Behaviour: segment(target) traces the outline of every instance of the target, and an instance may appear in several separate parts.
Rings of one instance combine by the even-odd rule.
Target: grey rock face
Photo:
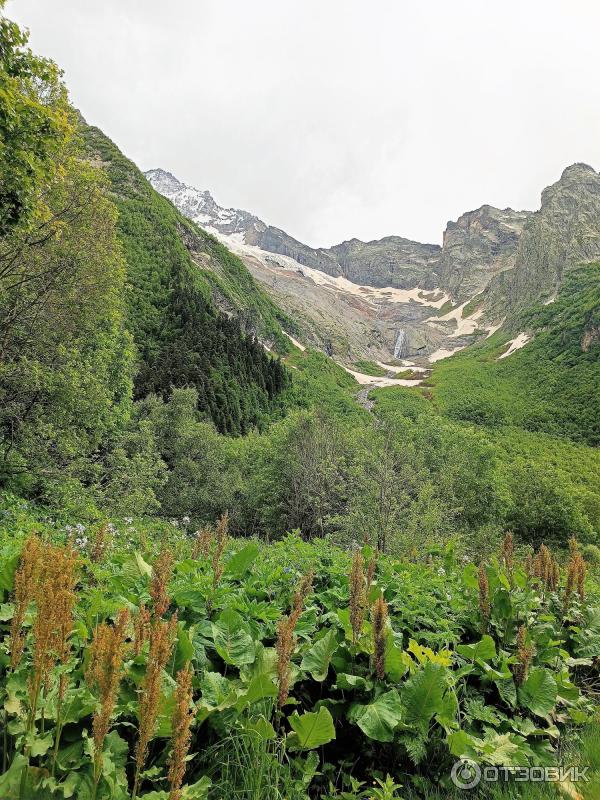
[[[332,247],[329,251],[338,263],[342,275],[355,283],[383,287],[387,286],[404,289],[412,288],[419,285],[425,288],[431,288],[431,278],[434,265],[441,251],[440,245],[418,243],[398,236],[390,236],[383,239],[364,243],[356,238]]]
[[[481,292],[487,285],[492,277],[514,267],[518,243],[527,219],[531,216],[531,212],[508,209],[501,210],[485,204],[479,209],[465,213],[455,222],[449,222],[444,233],[442,253],[435,270],[439,276],[439,285],[458,301],[463,302]]]
[[[491,309],[504,307],[509,315],[535,302],[551,300],[556,294],[566,271],[580,264],[588,263],[600,259],[600,175],[589,165],[577,163],[566,168],[558,181],[542,192],[540,210],[531,215],[525,223],[517,248],[514,269],[490,283],[487,293],[486,306]]]
[[[541,209],[535,212],[499,209],[486,205],[447,223],[442,246],[418,243],[396,235],[369,242],[352,239],[330,248],[312,248],[245,211],[221,208],[210,194],[187,186],[160,168],[145,174],[154,187],[199,225],[221,237],[244,261],[255,277],[263,283],[278,304],[296,318],[307,340],[347,360],[358,357],[387,358],[423,357],[440,348],[454,349],[468,345],[484,331],[494,329],[504,320],[509,328],[521,308],[540,300],[553,299],[565,271],[578,263],[600,259],[600,175],[586,164],[575,164],[565,170],[559,181],[543,191]],[[461,315],[453,317],[412,299],[394,296],[393,290],[413,290],[417,287],[449,298],[455,308],[479,297],[469,312],[479,322],[466,326],[461,323]],[[336,278],[345,278],[354,285],[323,282],[311,269]]]
[[[398,236],[391,236],[368,242],[352,239],[330,248],[312,248],[298,241],[279,228],[267,225],[249,212],[219,207],[209,192],[188,187],[165,170],[155,169],[144,173],[155,189],[170,199],[186,215],[204,227],[208,227],[224,235],[240,234],[247,245],[255,246],[265,251],[291,258],[302,265],[317,269],[335,277],[342,276],[357,284],[379,287],[411,288],[418,285],[424,288],[443,288],[459,301],[481,290],[493,275],[514,265],[514,257],[519,236],[529,212],[515,212],[510,209],[502,210],[487,206],[463,215],[455,222],[449,222],[444,237],[444,246],[420,243]]]

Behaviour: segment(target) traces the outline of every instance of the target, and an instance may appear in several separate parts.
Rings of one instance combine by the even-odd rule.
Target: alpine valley
[[[361,359],[371,359],[386,366],[407,366],[407,358],[423,368],[500,330],[517,333],[513,350],[525,343],[530,334],[518,331],[519,310],[536,302],[551,303],[555,299],[564,275],[574,266],[600,259],[600,175],[583,163],[566,168],[557,183],[543,191],[540,209],[536,212],[503,210],[486,205],[463,214],[457,221],[447,223],[442,246],[423,244],[393,235],[371,243],[353,239],[327,249],[312,249],[245,211],[219,207],[209,192],[193,189],[160,168],[144,173],[152,185],[184,214],[221,241],[242,260],[273,300],[294,319],[303,341],[318,347],[348,366]]]
[[[161,168],[143,173],[100,128],[88,123],[71,104],[58,65],[30,51],[27,32],[4,15],[0,0],[0,800],[466,800],[599,800],[600,779],[600,175],[589,165],[574,163],[542,195],[538,211],[480,207],[447,224],[441,247],[397,236],[315,250],[247,212],[219,207],[209,192],[191,188]],[[141,28],[153,4],[132,4],[127,11]],[[500,777],[464,792],[460,787],[481,775]],[[166,59],[164,52],[143,47],[144,58]],[[176,13],[185,16],[195,4],[181,3]],[[96,81],[87,106],[96,108]],[[84,19],[94,4],[79,3]]]

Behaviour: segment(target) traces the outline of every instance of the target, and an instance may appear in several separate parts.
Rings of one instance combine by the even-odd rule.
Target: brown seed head
[[[175,706],[172,719],[171,752],[169,763],[168,778],[170,786],[169,800],[181,800],[181,788],[186,768],[186,758],[188,754],[191,740],[191,727],[194,716],[194,710],[192,706],[192,699],[193,695],[192,684],[193,673],[189,661],[185,667],[178,672],[175,694]]]
[[[208,559],[213,538],[213,532],[211,526],[205,526],[197,532],[192,553],[192,558],[196,561],[201,555],[204,559]]]
[[[103,623],[96,628],[90,650],[89,666],[86,672],[86,681],[90,689],[97,691],[99,696],[99,706],[93,714],[94,770],[95,783],[99,780],[103,763],[103,745],[110,728],[110,721],[116,703],[126,650],[126,631],[129,620],[129,612],[124,609],[120,611],[114,626]]]
[[[77,578],[78,557],[70,546],[62,547],[47,544],[42,548],[40,577],[36,585],[35,601],[37,610],[32,629],[34,642],[33,655],[33,668],[30,680],[30,696],[34,706],[41,687],[49,688],[52,668],[58,662],[66,665],[70,654],[70,644],[69,640],[73,627],[73,613],[76,601],[75,587]],[[63,695],[66,684],[63,679],[60,690]]]
[[[163,672],[172,650],[177,624],[177,616],[175,615],[168,621],[154,616],[150,629],[149,641],[150,645],[146,671],[140,694],[138,716],[138,725],[139,733],[135,751],[136,772],[139,774],[143,768],[147,756],[148,746],[155,733],[158,714]]]
[[[569,540],[569,549],[570,557],[574,557],[579,551],[579,545],[577,540],[575,536],[571,536]]]
[[[504,538],[502,548],[502,560],[509,575],[512,573],[514,562],[514,542],[512,532],[507,532]]]
[[[153,605],[153,615],[156,617],[163,617],[169,607],[170,599],[168,592],[168,584],[171,577],[173,565],[173,556],[171,552],[163,548],[154,566],[150,587],[150,593]]]
[[[372,584],[375,577],[377,564],[378,552],[375,550],[367,565],[366,584],[366,589],[367,599]]]
[[[147,639],[151,621],[151,614],[148,608],[142,603],[137,614],[134,616],[134,655],[139,656]]]
[[[312,588],[313,577],[314,573],[311,571],[302,578],[292,600],[292,607],[289,616],[284,616],[278,621],[277,628],[276,650],[277,654],[278,694],[278,707],[283,706],[289,695],[289,688],[291,677],[291,658],[297,642],[294,632],[299,618],[302,612],[305,601]]]
[[[515,682],[517,686],[521,686],[527,679],[529,669],[534,653],[533,647],[527,643],[527,627],[520,625],[517,636],[517,656],[518,660],[513,669]]]
[[[349,580],[349,600],[350,618],[353,634],[353,641],[355,645],[362,630],[365,614],[366,598],[363,557],[361,550],[357,548],[354,552]]]
[[[11,669],[15,670],[21,660],[25,643],[25,638],[22,631],[25,615],[30,604],[34,600],[37,590],[37,584],[40,577],[42,545],[37,536],[32,535],[25,542],[22,550],[18,568],[15,575],[14,590],[14,613],[11,623],[10,639]]]
[[[109,548],[110,538],[109,527],[108,523],[103,523],[97,530],[95,534],[91,554],[91,558],[92,562],[97,563],[101,562],[104,558]]]
[[[582,605],[585,601],[585,584],[586,564],[578,548],[574,539],[570,539],[570,558],[567,570],[567,578],[563,598],[563,614],[567,613],[572,593],[576,588]]]
[[[372,618],[372,628],[374,652],[374,663],[376,674],[379,679],[383,680],[385,676],[385,651],[387,632],[388,606],[383,598],[379,597],[373,606],[371,614]]]

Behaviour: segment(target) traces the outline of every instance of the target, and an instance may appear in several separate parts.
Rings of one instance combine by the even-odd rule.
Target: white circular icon
[[[451,773],[451,777],[452,781],[457,788],[465,790],[474,788],[480,783],[481,777],[481,769],[477,763],[470,759],[462,759],[454,763]]]

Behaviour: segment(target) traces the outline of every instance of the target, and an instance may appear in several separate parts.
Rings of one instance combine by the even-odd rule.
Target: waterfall
[[[399,359],[403,358],[406,354],[405,352],[407,341],[406,333],[402,328],[398,332],[394,350],[394,358]]]

